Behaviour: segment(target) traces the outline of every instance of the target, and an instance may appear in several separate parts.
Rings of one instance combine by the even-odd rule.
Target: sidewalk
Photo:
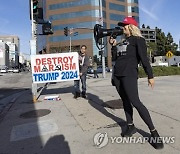
[[[73,82],[64,82],[48,85],[47,89],[44,89],[39,98],[37,103],[33,104],[31,91],[27,90],[23,95],[19,97],[6,114],[0,124],[0,153],[17,154],[67,154],[71,153],[72,154],[120,154],[138,153],[155,154],[170,154],[168,153],[176,154],[180,153],[180,137],[179,133],[180,123],[180,112],[177,111],[180,106],[179,99],[180,101],[180,76],[160,77],[155,79],[156,83],[154,90],[152,90],[147,85],[147,79],[139,79],[139,92],[141,100],[149,110],[155,125],[161,136],[168,137],[175,137],[175,143],[171,143],[165,144],[164,149],[160,150],[155,150],[148,142],[144,143],[120,143],[120,133],[125,127],[125,118],[122,103],[116,91],[115,87],[111,86],[110,75],[109,73],[105,79],[101,78],[96,79],[92,78],[87,79],[87,86],[88,99],[78,98],[77,100],[73,98]],[[134,108],[134,122],[139,131],[133,136],[137,137],[148,136],[149,130],[140,117],[136,110]],[[108,144],[101,148],[97,147],[94,142],[94,137],[97,133],[108,134]],[[62,100],[56,101],[48,100],[44,100],[44,97],[51,95],[59,95]],[[112,137],[117,137],[116,143],[112,143]],[[102,143],[106,144],[105,137]]]

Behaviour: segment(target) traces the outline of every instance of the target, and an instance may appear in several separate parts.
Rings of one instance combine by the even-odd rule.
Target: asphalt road
[[[31,87],[32,80],[31,77],[31,73],[29,72],[22,72],[20,73],[6,73],[2,74],[1,72],[0,77],[0,104],[2,99],[8,97],[13,94],[17,93],[26,89],[30,89]]]

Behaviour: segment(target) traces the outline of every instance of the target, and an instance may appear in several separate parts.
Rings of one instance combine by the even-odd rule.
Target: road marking
[[[11,133],[10,141],[17,141],[26,139],[34,137],[39,136],[45,135],[57,132],[58,131],[58,127],[56,123],[52,120],[47,120],[45,121],[41,121],[30,123],[19,125],[13,127]]]

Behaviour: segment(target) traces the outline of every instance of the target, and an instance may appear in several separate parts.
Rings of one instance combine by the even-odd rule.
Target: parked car
[[[110,72],[110,68],[108,67],[106,67],[106,72]]]
[[[160,66],[164,67],[168,67],[168,63],[152,63],[151,66],[153,67]]]
[[[13,73],[19,73],[20,72],[18,68],[14,68],[13,71]]]
[[[0,68],[0,73],[7,73],[8,71],[8,67],[4,65],[1,65]]]
[[[7,73],[8,71],[9,70],[5,68],[1,68],[3,69],[0,69],[0,73]]]
[[[8,71],[9,72],[13,72],[13,68],[9,68]]]
[[[103,71],[103,69],[101,65],[97,67],[97,73],[102,73]],[[108,72],[110,72],[110,68],[106,67],[105,66],[105,71]]]
[[[92,67],[88,67],[87,72],[89,74],[93,74],[94,72],[94,71]]]

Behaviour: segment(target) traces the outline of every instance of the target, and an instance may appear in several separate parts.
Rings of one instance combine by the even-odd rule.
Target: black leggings
[[[117,90],[123,102],[123,105],[127,121],[128,124],[132,124],[133,122],[133,109],[132,105],[136,108],[139,114],[145,123],[146,123],[150,130],[153,130],[154,128],[154,126],[151,119],[149,112],[145,106],[142,103],[139,98],[137,82],[137,78],[135,77],[126,77],[128,76],[122,77],[118,77],[114,76],[114,82]]]

